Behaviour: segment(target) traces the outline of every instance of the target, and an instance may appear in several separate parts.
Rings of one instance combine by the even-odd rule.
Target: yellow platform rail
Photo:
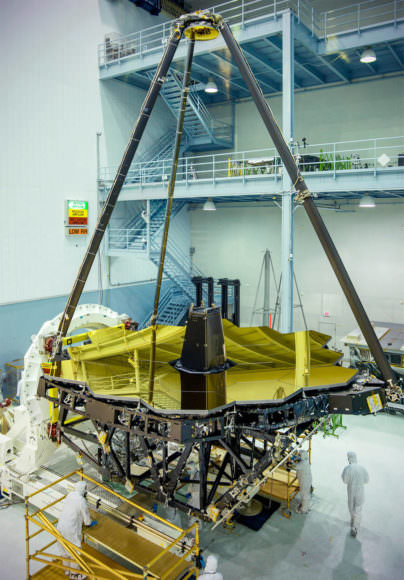
[[[184,580],[198,576],[198,569],[195,563],[199,554],[199,529],[197,521],[187,529],[182,529],[135,502],[125,497],[82,472],[78,470],[70,473],[39,489],[25,497],[26,557],[26,580],[65,578],[65,572],[82,573],[90,580],[144,580],[148,579],[163,580],[174,580],[180,577]],[[58,519],[49,515],[49,510],[65,499],[66,495],[61,493],[59,497],[40,507],[35,506],[33,498],[53,488],[62,482],[73,478],[77,480],[77,476],[92,483],[137,510],[143,515],[147,515],[180,533],[175,539],[166,537],[166,546],[157,545],[102,514],[98,515],[105,523],[108,519],[113,526],[118,526],[131,542],[130,550],[131,558],[123,552],[119,553],[115,547],[111,547],[111,552],[130,565],[128,569],[88,544],[94,534],[85,533],[81,548],[62,537],[56,526]],[[149,537],[155,530],[140,519],[135,521],[136,526],[150,532]],[[41,570],[31,573],[31,562],[43,564]],[[143,558],[136,558],[136,545],[138,541],[141,549],[137,552],[144,552]],[[38,538],[44,531],[44,545],[38,546]],[[186,538],[192,532],[196,537],[190,542],[185,542]],[[108,534],[101,545],[108,550]],[[145,548],[145,543],[153,547],[150,551]],[[68,555],[61,555],[61,546]],[[32,541],[35,537],[35,548],[32,548]],[[138,568],[141,572],[134,572],[132,568]],[[31,530],[32,525],[39,529]]]

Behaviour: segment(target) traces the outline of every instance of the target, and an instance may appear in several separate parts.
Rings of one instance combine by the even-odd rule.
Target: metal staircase
[[[217,120],[212,117],[205,105],[196,92],[191,90],[188,97],[184,122],[183,149],[197,151],[231,148],[233,145],[233,129],[231,125],[222,121]],[[175,118],[178,117],[181,99],[182,81],[182,77],[176,72],[170,70],[166,77],[166,80],[161,90],[160,94]],[[146,75],[150,81],[154,75],[154,71],[147,71]]]
[[[114,255],[129,251],[135,253],[147,254],[149,258],[156,266],[159,262],[162,237],[165,218],[166,200],[161,200],[150,203],[150,212],[149,223],[139,214],[129,220],[123,228],[109,228],[108,235],[108,255]],[[194,266],[191,273],[190,257],[185,254],[169,236],[166,253],[164,273],[174,284],[161,296],[158,323],[174,325],[179,324],[183,321],[187,314],[190,302],[195,300],[195,291],[191,276],[198,275],[204,275]],[[182,200],[174,200],[171,217],[175,217],[183,208],[187,202]],[[138,325],[141,329],[148,324],[150,319],[151,313]]]
[[[159,306],[159,323],[175,325],[181,323],[187,314],[190,302],[195,300],[195,290],[192,280],[192,276],[204,276],[197,268],[193,267],[191,273],[191,263],[189,255],[187,256],[169,236],[165,260],[164,274],[175,284],[162,295]],[[110,228],[108,238],[108,250],[109,256],[128,251],[135,253],[147,253],[148,257],[155,265],[159,264],[161,244],[165,218],[166,200],[150,203],[150,215],[148,225],[139,213],[127,223],[126,228]],[[175,217],[187,203],[182,200],[174,200],[171,217]],[[151,313],[140,323],[139,328],[145,327],[149,322]]]
[[[138,213],[128,221],[121,218],[118,222],[114,220],[108,230],[108,247],[109,255],[113,255],[111,251],[120,251],[125,250],[141,252],[146,252],[148,248],[147,229],[147,223],[140,213]],[[150,203],[150,227],[156,230],[160,227],[164,220],[164,211],[166,204],[166,200],[160,200],[154,203]],[[183,206],[185,202],[177,209],[177,204],[174,204],[174,216]]]
[[[195,90],[191,90],[187,100],[187,107],[184,122],[180,153],[191,151],[195,152],[210,151],[233,148],[234,142],[234,136],[233,125],[213,118]],[[162,136],[148,149],[141,155],[132,164],[125,180],[125,185],[141,184],[167,181],[171,174],[171,162],[176,133],[176,129],[171,129]],[[175,118],[178,116],[181,98],[182,78],[177,72],[170,71],[162,88],[160,94]],[[99,183],[100,189],[106,188],[106,183],[112,182],[116,168],[106,167],[101,169]],[[154,71],[147,71],[144,75],[150,80],[154,77]]]
[[[125,182],[126,184],[143,183],[148,182],[161,181],[162,176],[161,165],[161,161],[169,159],[171,160],[175,138],[176,130],[172,129],[166,133],[159,139],[142,155],[139,157],[137,162],[132,164]],[[188,136],[184,135],[181,145],[181,151],[187,148],[188,142]],[[169,166],[166,171],[169,173]]]
[[[191,300],[181,289],[176,286],[171,286],[162,296],[159,303],[159,311],[158,320],[159,324],[172,325],[180,325],[184,320],[186,318]],[[140,329],[147,327],[150,323],[151,311],[139,325]]]
[[[192,281],[193,276],[206,277],[191,261],[189,257],[169,235],[165,259],[164,274],[172,283],[160,298],[158,324],[177,325],[182,324],[186,319],[190,303],[195,301],[195,287]],[[117,229],[116,233],[110,234],[115,230],[110,228],[108,254],[114,256],[116,251],[147,254],[150,259],[157,267],[159,263],[162,238],[165,218],[166,200],[150,203],[150,217],[148,226],[140,214],[128,221],[126,229]],[[175,200],[172,209],[172,217],[178,214],[188,202],[181,200]],[[150,323],[151,311],[139,324],[140,330]],[[215,303],[220,303],[221,294],[216,292],[214,298]],[[206,305],[208,302],[208,296],[205,288],[203,294],[203,299]],[[234,297],[229,294],[229,304],[233,303]],[[148,245],[143,243],[148,239]]]

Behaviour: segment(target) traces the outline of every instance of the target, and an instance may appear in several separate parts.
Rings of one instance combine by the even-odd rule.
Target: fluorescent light
[[[204,204],[203,206],[203,210],[206,211],[215,211],[216,209],[215,205],[212,199],[210,198],[208,198]]]
[[[374,51],[374,50],[369,47],[362,52],[360,59],[360,62],[365,63],[371,63],[375,61],[376,61],[376,55]]]
[[[359,207],[375,207],[376,205],[374,198],[369,195],[364,195],[360,200]]]
[[[218,92],[218,88],[216,84],[213,80],[214,79],[210,78],[204,89],[206,93],[212,93],[210,94],[216,93]]]

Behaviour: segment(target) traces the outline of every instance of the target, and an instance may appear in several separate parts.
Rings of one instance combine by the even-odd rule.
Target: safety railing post
[[[139,52],[141,56],[143,53],[142,36],[142,30],[140,30],[139,35]]]
[[[312,36],[314,36],[314,8],[312,5],[311,12],[311,26]]]
[[[374,140],[374,176],[376,176],[377,172],[377,143],[375,138]]]
[[[243,152],[242,157],[242,173],[243,183],[245,183],[245,152]]]
[[[394,27],[397,27],[397,0],[394,0],[394,4],[393,8],[394,14]]]
[[[241,5],[241,26],[243,30],[244,28],[244,0],[242,0]]]
[[[324,15],[324,38],[326,41],[327,37],[327,12],[325,12]]]
[[[213,184],[215,184],[215,161],[216,155],[213,155],[212,158],[212,176]]]
[[[333,148],[333,158],[334,176],[334,180],[336,177],[336,143],[334,143]]]
[[[298,0],[297,11],[298,23],[300,23],[300,0]]]
[[[150,255],[151,236],[150,227],[151,209],[150,204],[150,200],[147,200],[146,205],[146,211],[147,219],[146,223],[147,243],[147,252],[148,258]]]
[[[358,34],[360,34],[360,2],[357,6],[357,26]]]
[[[277,4],[276,0],[274,0],[274,19],[276,22],[277,18]]]
[[[186,186],[188,186],[188,157],[185,157],[185,176]]]
[[[129,249],[129,231],[130,230],[126,229],[126,249]]]

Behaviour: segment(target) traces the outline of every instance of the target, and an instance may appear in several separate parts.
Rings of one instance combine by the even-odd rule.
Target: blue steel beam
[[[344,82],[350,82],[348,71],[341,64],[331,63],[321,54],[322,52],[319,48],[319,42],[304,25],[295,22],[295,40],[297,40],[305,46],[320,62],[326,66]]]
[[[274,74],[277,75],[282,81],[282,72],[278,70],[274,67],[266,60],[262,57],[254,53],[252,49],[247,47],[243,47],[243,52],[251,57],[266,68],[270,74]]]
[[[324,78],[310,68],[306,65],[302,64],[295,56],[294,60],[294,64],[317,80],[320,84],[324,84],[325,82]],[[268,38],[264,38],[265,42],[270,46],[276,49],[281,52],[283,52],[282,47],[277,44],[276,41],[272,40]]]
[[[216,53],[209,53],[209,57],[214,57],[218,60],[225,63],[230,66],[231,69],[234,70],[237,75],[238,79],[238,80],[242,81],[241,77],[239,77],[239,72],[236,66],[231,62],[225,58]],[[261,79],[259,84],[264,84],[272,91],[276,92],[280,90],[279,86],[277,87],[274,86],[269,83],[268,82]],[[245,48],[243,52],[247,52]],[[255,75],[258,76],[260,75]]]
[[[230,84],[236,87],[249,95],[248,89],[244,86],[238,83],[231,79],[226,77],[215,71],[211,70],[207,67],[200,64],[194,61],[193,64],[193,69],[198,68],[196,69],[202,70],[205,76],[212,76],[220,79],[225,85]],[[200,62],[202,60],[199,58]]]
[[[334,63],[329,62],[328,59],[316,53],[316,57],[321,63],[325,65],[344,82],[350,82],[350,79],[348,73],[345,68],[340,65],[338,66]]]
[[[401,59],[392,45],[388,43],[385,43],[385,44],[389,50],[393,57],[399,65],[400,67],[404,69],[404,63]]]
[[[133,84],[138,87],[143,89],[148,90],[150,86],[150,80],[141,73],[127,73],[127,74],[120,76],[116,77],[119,78],[117,79],[122,81],[127,82],[130,80],[129,84]]]
[[[243,51],[247,56],[247,60],[251,59],[259,64],[264,67],[269,74],[275,74],[282,79],[282,73],[276,69],[271,65],[263,58],[254,53],[252,50],[245,47],[243,47]],[[279,85],[276,91],[280,91],[281,87]],[[260,76],[255,72],[254,72],[255,76]],[[296,84],[299,88],[301,86]]]

